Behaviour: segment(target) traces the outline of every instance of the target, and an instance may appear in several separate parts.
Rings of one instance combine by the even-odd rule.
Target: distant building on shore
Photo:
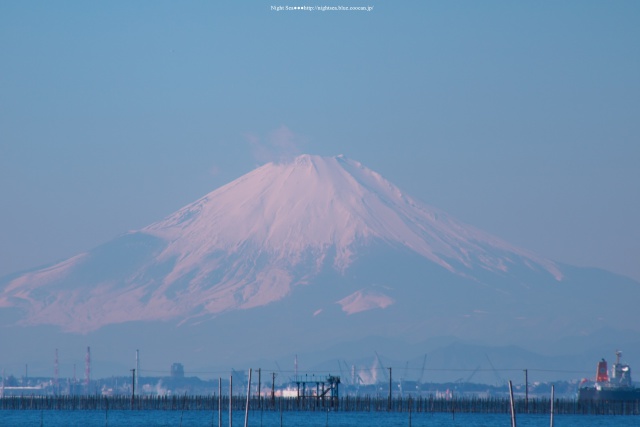
[[[180,363],[173,363],[171,366],[170,374],[171,378],[184,378],[184,366]]]

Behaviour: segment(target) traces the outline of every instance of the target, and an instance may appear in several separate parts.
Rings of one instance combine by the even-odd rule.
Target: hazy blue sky
[[[63,259],[154,221],[279,155],[301,152],[325,155],[344,154],[375,170],[413,196],[512,243],[565,263],[601,267],[640,279],[640,1],[574,1],[242,0],[218,1],[0,2],[0,276]],[[373,5],[372,12],[270,11],[270,5]]]

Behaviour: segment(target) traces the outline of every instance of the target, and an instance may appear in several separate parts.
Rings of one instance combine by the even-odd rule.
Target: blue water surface
[[[471,414],[413,413],[410,418],[409,413],[359,412],[265,412],[253,411],[249,413],[248,425],[252,427],[295,427],[299,426],[318,427],[420,427],[432,426],[453,427],[492,427],[501,426],[510,427],[511,420],[508,414]],[[50,411],[12,410],[0,411],[0,426],[15,427],[27,426],[68,427],[80,426],[131,427],[219,427],[218,412],[194,411],[77,411],[55,410]],[[640,416],[555,415],[553,427],[635,427],[640,425]],[[550,423],[549,415],[533,415],[519,414],[517,418],[517,427],[548,427]],[[232,423],[234,427],[244,427],[245,412],[234,412]],[[229,426],[229,412],[222,412],[222,427]]]

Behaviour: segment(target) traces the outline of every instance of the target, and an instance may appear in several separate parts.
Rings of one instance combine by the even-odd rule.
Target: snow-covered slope
[[[524,269],[560,283],[564,275],[556,264],[453,219],[445,213],[414,200],[375,172],[344,156],[324,157],[304,155],[286,164],[269,163],[210,193],[166,218],[141,230],[131,232],[95,249],[53,266],[25,274],[8,281],[0,293],[0,307],[21,307],[26,313],[24,324],[55,324],[68,331],[87,332],[110,324],[133,321],[206,319],[228,311],[261,307],[292,296],[297,288],[305,285],[324,286],[322,279],[328,270],[341,277],[349,276],[350,267],[366,253],[366,248],[383,247],[413,254],[419,259],[455,276],[487,285],[487,274],[516,278]],[[380,288],[368,289],[369,283],[362,283],[362,287],[346,288],[330,301],[348,315],[397,304],[397,298]]]
[[[236,252],[247,248],[266,253],[271,259],[295,266],[303,252],[311,249],[322,261],[329,247],[334,247],[336,253],[331,261],[336,269],[347,268],[354,256],[353,244],[378,239],[408,247],[428,259],[453,272],[452,260],[470,267],[476,259],[487,269],[508,269],[508,260],[491,254],[496,249],[521,255],[542,266],[559,279],[562,275],[554,264],[511,246],[497,239],[454,220],[442,212],[414,201],[378,174],[345,157],[326,158],[304,155],[287,164],[268,164],[211,193],[164,220],[141,230],[167,240],[170,244],[162,257],[179,256],[177,275],[196,266],[206,269],[206,258],[215,251]]]

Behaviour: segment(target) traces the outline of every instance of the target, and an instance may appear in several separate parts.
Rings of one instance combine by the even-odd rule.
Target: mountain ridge
[[[219,314],[232,309],[248,309],[268,304],[286,297],[297,287],[306,283],[324,268],[330,266],[344,274],[357,256],[356,247],[368,246],[376,241],[407,248],[450,272],[473,277],[475,267],[507,273],[515,255],[531,269],[540,268],[561,281],[563,275],[553,262],[516,248],[497,238],[454,220],[445,213],[412,199],[377,173],[344,156],[328,157],[302,155],[287,163],[269,163],[217,189],[162,220],[50,267],[30,273],[9,282],[0,296],[0,307],[19,305],[30,311],[26,324],[52,323],[74,332],[88,332],[111,322],[187,318]],[[358,289],[336,301],[348,314],[375,308],[385,308],[394,303],[393,297],[377,291]],[[42,298],[37,295],[55,288],[59,293]]]
[[[640,283],[599,269],[577,268],[545,259],[458,221],[443,212],[411,198],[381,176],[347,157],[301,156],[295,162],[267,164],[210,193],[161,220],[58,263],[0,279],[0,340],[15,343],[7,352],[20,361],[31,356],[37,343],[57,349],[67,343],[90,345],[107,360],[123,360],[122,349],[143,349],[150,364],[183,360],[191,366],[206,366],[215,363],[237,366],[260,357],[275,360],[293,354],[324,354],[340,343],[354,343],[367,336],[381,336],[378,352],[391,354],[395,342],[420,343],[439,336],[452,336],[459,340],[493,346],[517,345],[546,355],[566,342],[577,342],[585,352],[592,346],[587,337],[625,344],[625,337],[640,331],[635,301],[640,300]],[[347,353],[370,358],[369,351],[340,344]],[[419,358],[419,344],[407,347]],[[608,340],[596,331],[610,331]]]

